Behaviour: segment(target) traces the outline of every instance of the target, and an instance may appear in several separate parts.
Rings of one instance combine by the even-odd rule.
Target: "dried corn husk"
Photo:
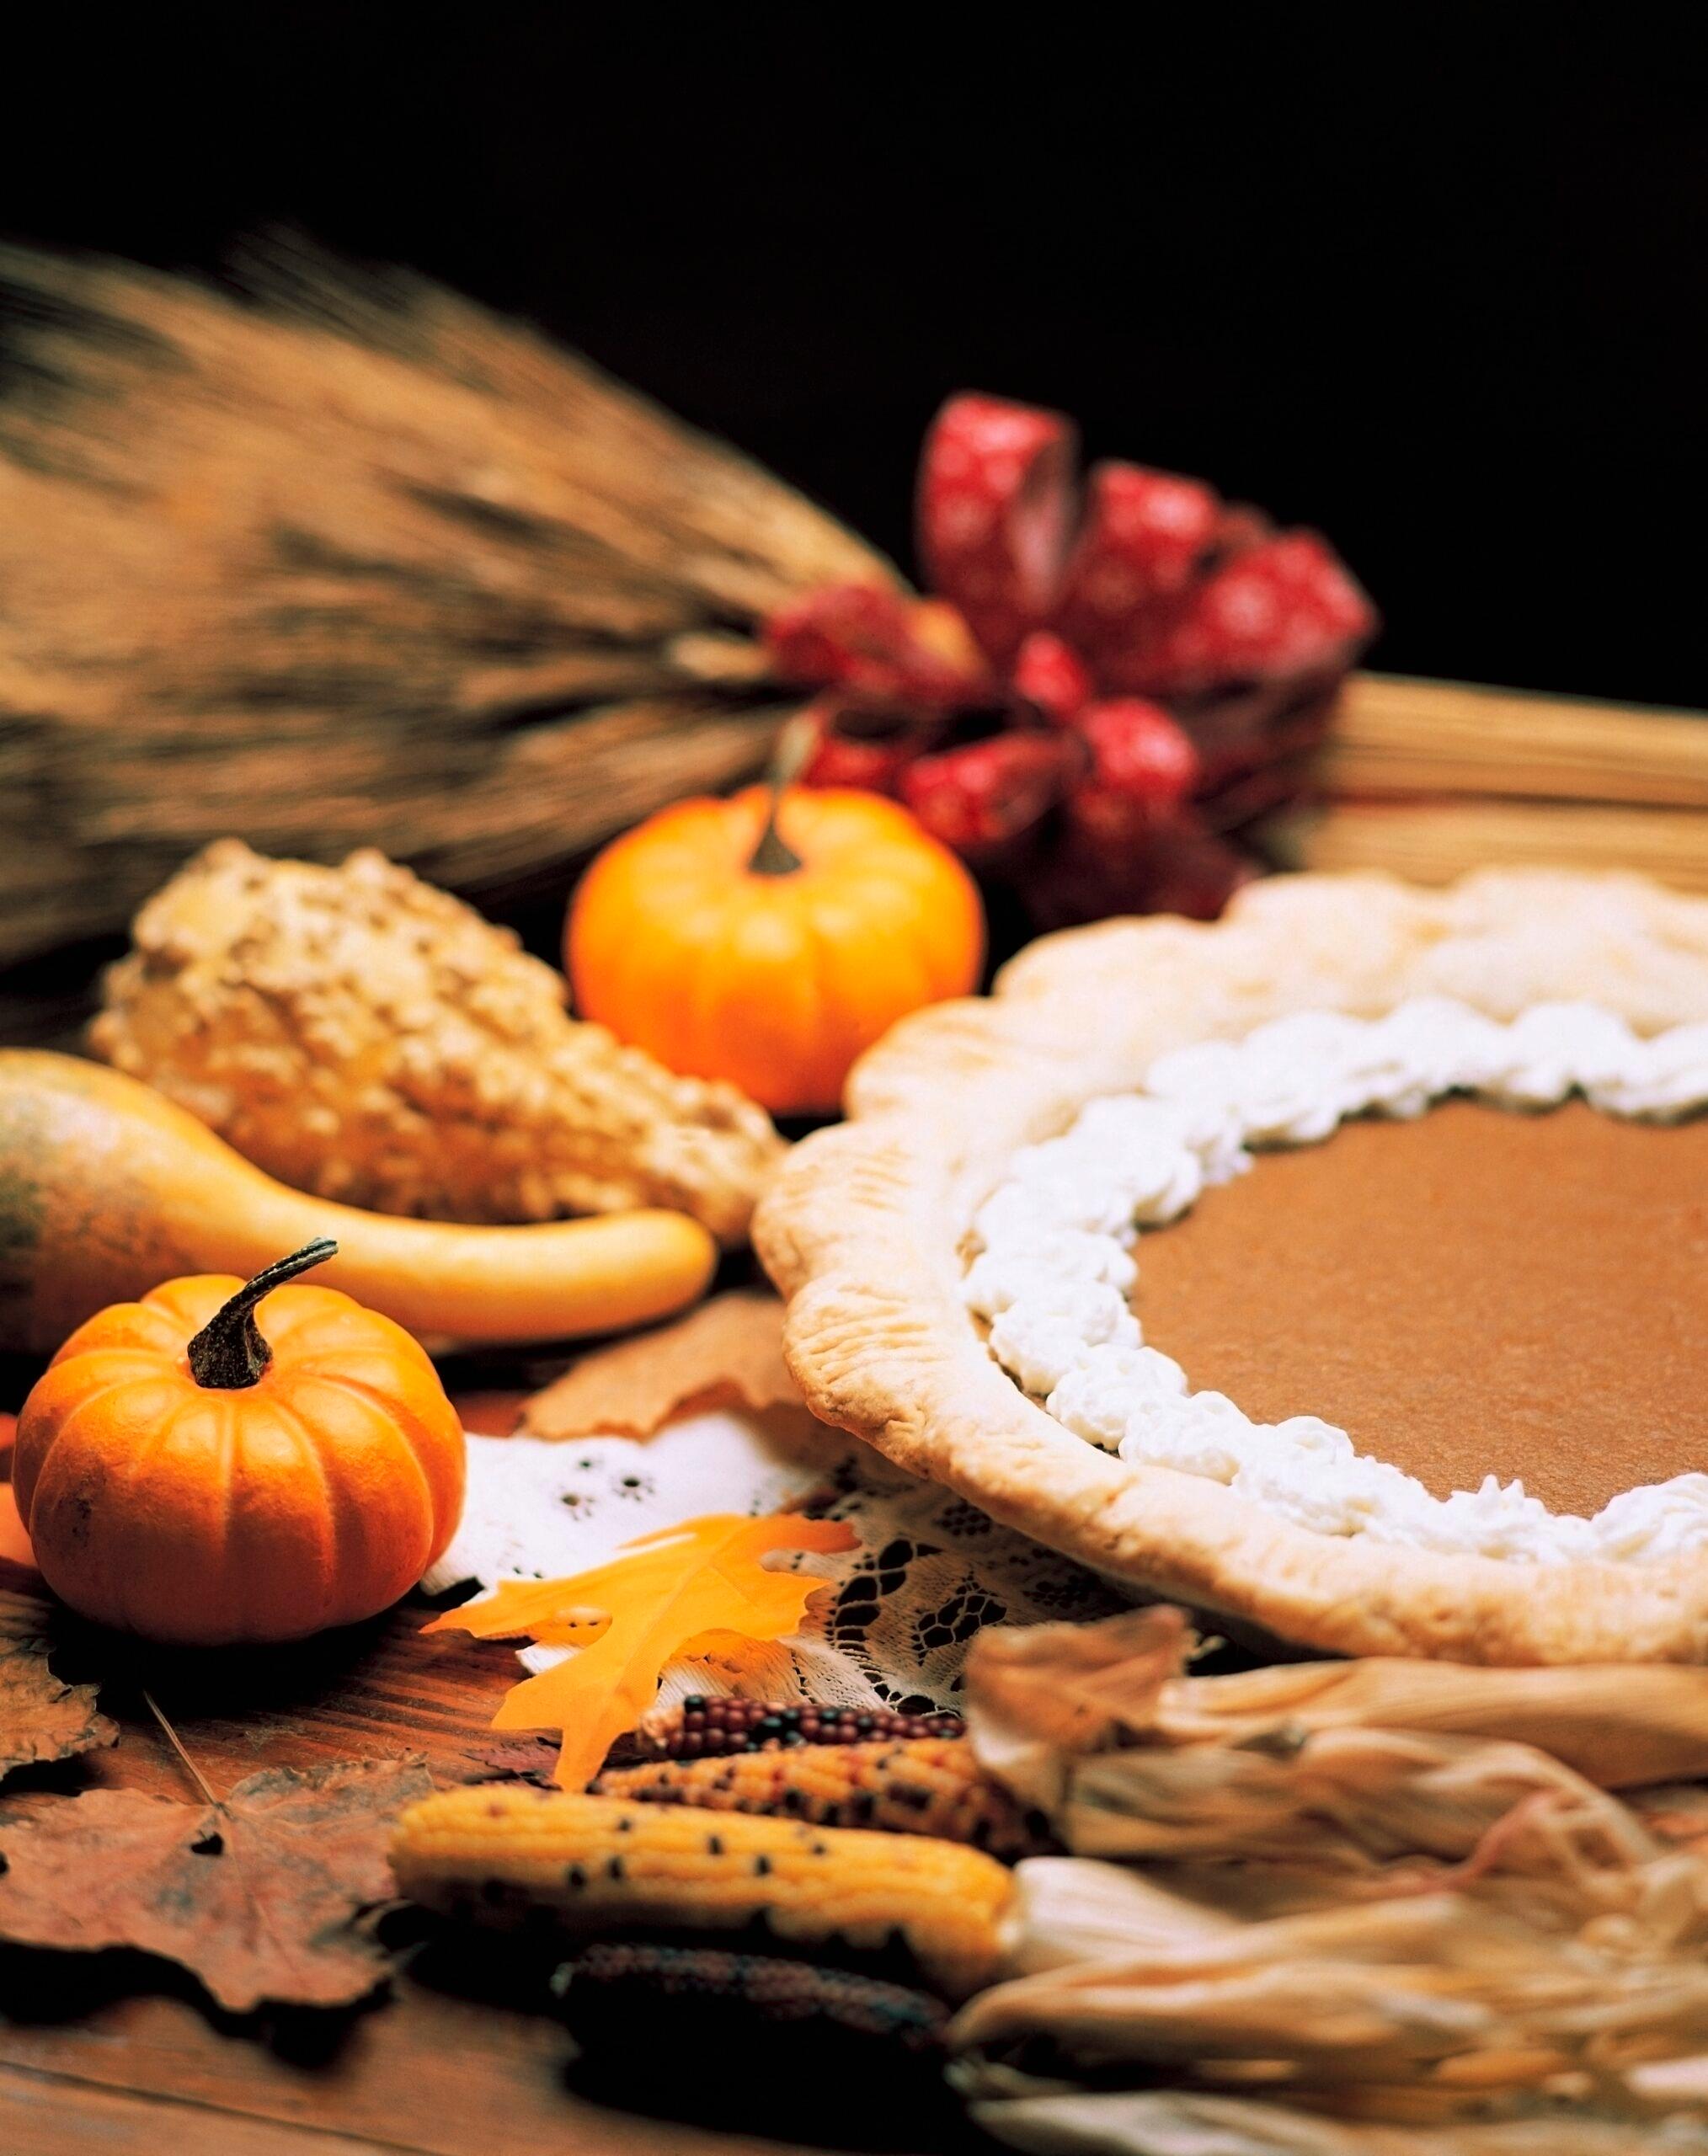
[[[1641,2150],[1679,2156],[1708,2149],[1708,2133],[1685,2121],[1593,2119],[1556,2107],[1530,2118],[1437,2127],[1388,2127],[1306,2116],[1258,2100],[1156,2089],[1145,2092],[1056,2092],[974,2102],[973,2115],[991,2134],[1016,2148],[1058,2156],[1637,2156]]]
[[[1708,1772],[1708,1672],[1473,1671],[1404,1662],[1300,1665],[1204,1679],[1183,1674],[1193,1641],[1179,1613],[1156,1609],[1083,1626],[985,1635],[969,1662],[970,1729],[980,1760],[1026,1802],[1041,1805],[1074,1856],[1023,1863],[1009,1977],[963,2009],[952,2033],[982,2124],[1021,2148],[1380,2156],[1403,2150],[1561,2148],[1567,2104],[1585,2150],[1708,2146],[1674,2136],[1675,2112],[1695,2121],[1708,2084],[1708,1865],[1695,1845],[1700,1816],[1674,1790],[1646,1817],[1588,1778]],[[1056,2072],[1145,2083],[1144,2098],[1051,2088],[1029,2077]],[[1576,1765],[1532,1740],[1550,1737],[1576,1754]]]
[[[1211,1678],[1184,1674],[1194,1642],[1183,1615],[1168,1607],[1127,1612],[1098,1624],[990,1630],[974,1643],[971,1662],[981,1740],[1010,1780],[1025,1771],[1020,1753],[1033,1755],[1046,1778],[1068,1761],[1137,1737],[1179,1748],[1199,1744],[1286,1753],[1311,1732],[1373,1728],[1510,1740],[1543,1750],[1588,1780],[1612,1789],[1708,1776],[1708,1669],[1668,1665],[1491,1669],[1397,1657],[1285,1663]]]

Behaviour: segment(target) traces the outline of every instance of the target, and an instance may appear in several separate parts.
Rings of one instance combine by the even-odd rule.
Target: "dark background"
[[[1058,404],[1081,420],[1088,449],[1191,471],[1332,534],[1383,606],[1390,626],[1375,660],[1393,669],[1673,703],[1708,702],[1700,647],[1708,339],[1708,128],[1683,8],[1274,8],[969,14],[632,8],[616,28],[577,8],[466,3],[452,8],[294,6],[141,13],[117,29],[95,10],[9,40],[0,230],[208,269],[248,230],[289,221],[361,257],[407,261],[547,326],[689,417],[734,438],[905,559],[914,452],[934,404],[963,385]]]

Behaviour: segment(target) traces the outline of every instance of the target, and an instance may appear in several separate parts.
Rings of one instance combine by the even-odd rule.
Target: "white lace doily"
[[[755,1415],[736,1411],[691,1415],[644,1441],[616,1437],[563,1440],[469,1436],[467,1501],[458,1534],[423,1584],[438,1592],[472,1580],[488,1588],[503,1577],[562,1577],[607,1561],[626,1541],[705,1513],[758,1515],[793,1507],[847,1522],[861,1542],[846,1556],[777,1556],[768,1561],[824,1577],[835,1590],[796,1639],[751,1651],[738,1672],[707,1661],[681,1661],[666,1670],[659,1696],[666,1701],[695,1691],[921,1710],[958,1705],[966,1644],[984,1624],[1089,1618],[1118,1606],[1116,1597],[1091,1573],[993,1523],[948,1490],[905,1476],[869,1450],[794,1410]],[[574,1650],[529,1646],[520,1657],[529,1669],[544,1668]]]

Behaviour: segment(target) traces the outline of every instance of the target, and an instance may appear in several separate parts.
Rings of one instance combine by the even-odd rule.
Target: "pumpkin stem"
[[[197,1385],[205,1389],[243,1390],[257,1385],[272,1360],[272,1350],[259,1331],[254,1315],[258,1303],[273,1289],[336,1254],[336,1241],[321,1236],[264,1269],[233,1295],[188,1345],[190,1371]]]
[[[782,728],[766,781],[771,790],[766,818],[747,865],[749,873],[775,877],[793,874],[803,867],[802,858],[782,840],[777,825],[783,792],[803,769],[811,755],[816,736],[812,725],[798,718]]]

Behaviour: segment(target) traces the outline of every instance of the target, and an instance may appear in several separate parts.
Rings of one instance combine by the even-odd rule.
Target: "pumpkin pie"
[[[1629,879],[1492,871],[1434,893],[1374,878],[1279,878],[1246,893],[1220,925],[1121,921],[1043,940],[1008,966],[990,1000],[938,1006],[906,1021],[856,1068],[846,1123],[798,1146],[761,1207],[755,1241],[788,1304],[787,1356],[812,1408],[1013,1525],[1122,1582],[1316,1649],[1515,1663],[1708,1657],[1708,903]]]

